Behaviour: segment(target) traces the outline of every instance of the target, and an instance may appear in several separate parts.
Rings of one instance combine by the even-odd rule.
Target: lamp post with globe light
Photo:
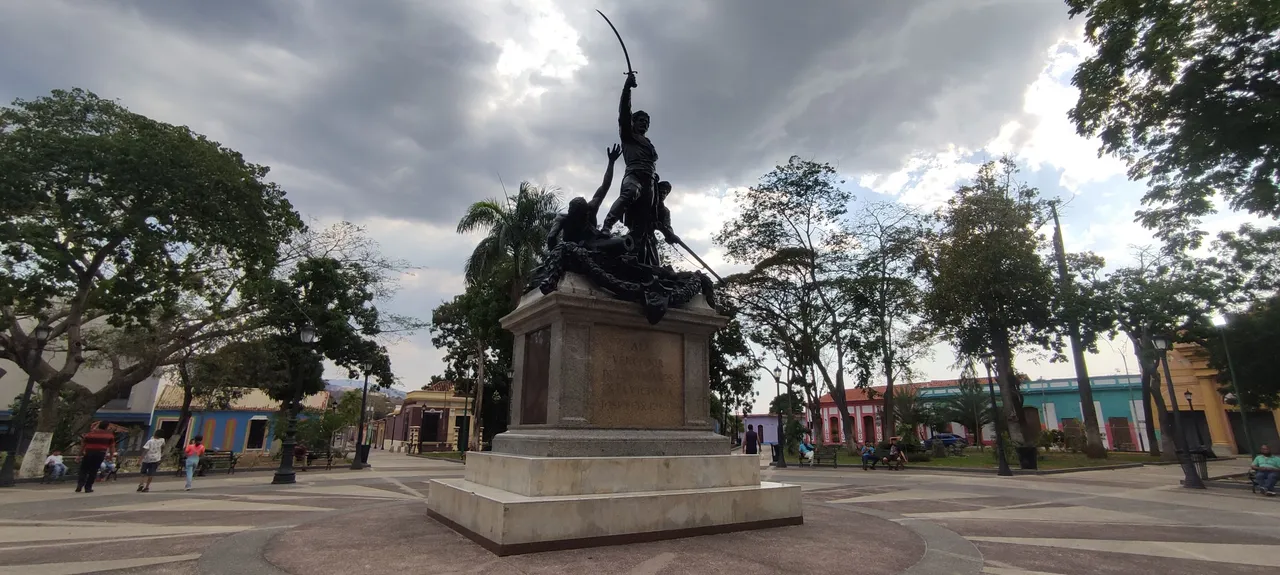
[[[296,441],[298,409],[301,398],[299,397],[302,386],[301,377],[301,369],[295,365],[291,373],[294,395],[288,408],[286,432],[281,444],[281,462],[272,479],[272,484],[292,484],[296,482],[296,478],[294,470],[294,452]],[[301,342],[307,347],[308,355],[316,338],[315,327],[307,322],[299,328],[298,334]]]
[[[1234,394],[1238,402],[1237,408],[1241,417],[1241,424],[1248,451],[1252,456],[1256,456],[1256,449],[1250,435],[1247,414],[1248,409],[1240,390],[1233,361],[1231,355],[1225,330],[1227,323],[1226,316],[1218,315],[1212,318],[1212,323],[1218,330],[1221,338],[1230,376],[1229,380]]]
[[[10,440],[4,462],[0,469],[0,487],[7,487],[15,485],[15,464],[17,453],[24,439],[27,413],[36,380],[37,365],[42,360],[43,352],[51,333],[51,327],[42,321],[33,329],[30,337],[35,340],[35,346],[31,349],[27,369],[29,375],[28,380],[20,401],[18,412],[11,416],[8,434]]]
[[[1190,452],[1186,444],[1186,438],[1183,431],[1180,411],[1177,407],[1176,396],[1170,371],[1168,365],[1167,356],[1171,341],[1169,337],[1161,335],[1151,337],[1153,346],[1159,354],[1162,369],[1164,373],[1168,395],[1173,406],[1173,426],[1172,430],[1176,453],[1184,472],[1183,486],[1187,488],[1204,489],[1205,485],[1196,470],[1193,462],[1190,457]]]

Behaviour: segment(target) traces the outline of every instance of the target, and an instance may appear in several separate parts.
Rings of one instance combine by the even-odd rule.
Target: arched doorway
[[[838,417],[834,416],[829,418],[829,427],[830,443],[840,443],[840,426]]]
[[[875,419],[872,415],[867,415],[862,417],[863,433],[863,441],[869,443],[876,443],[877,441],[875,430]]]

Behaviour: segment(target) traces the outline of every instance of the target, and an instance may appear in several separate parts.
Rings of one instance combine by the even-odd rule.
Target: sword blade
[[[677,243],[682,247],[701,265],[713,276],[719,281],[723,283],[724,281],[714,270],[694,252],[687,245],[683,240],[679,240]]]
[[[634,72],[629,57],[629,53],[621,36],[617,29],[603,12],[597,9],[597,13],[601,15],[612,30],[617,38],[623,50],[628,69],[628,74],[633,74]]]

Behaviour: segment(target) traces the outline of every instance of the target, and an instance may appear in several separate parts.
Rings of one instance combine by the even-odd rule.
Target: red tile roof
[[[887,386],[875,386],[870,388],[865,388],[846,389],[845,394],[846,402],[859,402],[872,401],[868,396],[868,391],[874,391],[876,395],[876,401],[880,400]],[[955,386],[959,384],[960,379],[948,379],[946,380],[934,380],[904,384],[895,384],[895,389],[900,389],[905,386],[910,386],[918,388],[934,388]],[[834,404],[832,394],[823,394],[819,400],[820,405]],[[981,384],[987,384],[987,377],[977,378]]]

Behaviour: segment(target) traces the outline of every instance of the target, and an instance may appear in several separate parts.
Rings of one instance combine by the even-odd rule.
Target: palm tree
[[[973,431],[975,435],[975,441],[982,450],[982,426],[992,422],[992,414],[990,404],[990,397],[983,385],[976,377],[970,364],[968,369],[963,372],[959,381],[957,393],[943,400],[946,412],[946,416],[950,421],[954,421]]]
[[[526,181],[521,183],[517,194],[504,200],[484,200],[471,205],[457,225],[457,232],[461,234],[487,228],[488,233],[479,243],[465,263],[464,274],[469,286],[487,280],[497,280],[503,283],[510,282],[510,292],[513,304],[518,303],[521,294],[546,248],[546,236],[554,222],[559,208],[559,196],[554,190],[538,187]]]

